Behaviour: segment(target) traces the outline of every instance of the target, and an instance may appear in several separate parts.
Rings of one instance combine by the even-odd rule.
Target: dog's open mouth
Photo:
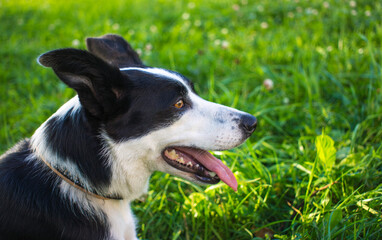
[[[210,184],[216,184],[221,180],[224,182],[234,190],[236,191],[238,185],[235,177],[230,169],[226,166],[218,159],[208,152],[204,150],[194,148],[186,147],[168,147],[162,152],[162,156],[165,161],[170,165],[182,171],[193,174],[196,179],[202,182]]]

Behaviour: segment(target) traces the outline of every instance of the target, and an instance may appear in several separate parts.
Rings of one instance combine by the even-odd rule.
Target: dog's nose
[[[257,119],[253,116],[249,114],[248,114],[241,116],[241,121],[240,125],[245,133],[249,136],[254,132],[257,126]]]

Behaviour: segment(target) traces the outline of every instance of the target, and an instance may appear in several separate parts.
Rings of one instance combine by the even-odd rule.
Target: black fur
[[[103,146],[99,136],[99,132],[90,125],[82,108],[78,110],[74,113],[72,113],[73,109],[71,109],[63,116],[51,118],[46,124],[46,132],[47,142],[49,142],[49,148],[55,153],[64,161],[72,161],[78,168],[84,177],[90,182],[91,186],[96,186],[94,190],[100,189],[109,185],[111,180],[111,170],[106,158],[101,152]]]
[[[108,227],[104,216],[100,213],[101,219],[95,215],[85,215],[78,205],[72,203],[61,194],[57,185],[60,182],[58,177],[45,165],[41,161],[37,161],[32,159],[30,161],[24,160],[30,157],[32,152],[29,145],[29,140],[25,140],[21,142],[17,151],[9,154],[2,158],[0,164],[0,239],[15,240],[41,240],[64,239],[106,239],[108,236]]]
[[[88,50],[95,55],[101,58],[112,65],[116,66],[120,68],[127,67],[144,67],[144,65],[140,59],[138,55],[133,49],[128,42],[126,42],[121,36],[111,34],[107,34],[99,38],[87,38],[86,41]]]
[[[133,84],[133,88],[129,90],[129,95],[124,99],[119,102],[119,111],[121,114],[107,122],[105,125],[106,132],[117,141],[140,137],[151,131],[168,126],[181,117],[183,112],[192,107],[191,102],[187,99],[185,86],[173,80],[160,77],[140,71],[132,70],[124,72]],[[180,99],[184,99],[185,105],[182,109],[176,109],[173,105]]]
[[[120,98],[122,89],[126,89],[129,84],[128,79],[124,78],[118,68],[108,64],[101,59],[86,51],[71,48],[55,50],[41,55],[38,60],[41,64],[47,67],[51,67],[59,78],[70,87],[74,89],[78,94],[81,103],[90,114],[93,117],[103,120],[115,111],[113,107],[118,97]]]

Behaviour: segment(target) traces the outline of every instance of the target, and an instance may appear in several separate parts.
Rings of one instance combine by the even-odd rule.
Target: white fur
[[[135,228],[136,224],[136,220],[131,210],[130,205],[130,201],[126,200],[114,200],[102,201],[102,203],[99,199],[98,207],[102,208],[103,212],[107,215],[110,226],[110,231],[112,239],[119,240],[133,240],[137,239],[136,236],[136,232]]]
[[[168,71],[164,69],[158,68],[146,68],[132,67],[128,67],[126,68],[120,68],[120,71],[126,71],[133,70],[140,71],[155,75],[161,76],[181,82],[189,89],[189,88],[185,82],[182,77],[172,72]]]
[[[140,141],[130,140],[123,143],[116,143],[104,133],[102,138],[106,139],[107,148],[109,148],[110,153],[109,160],[112,167],[112,171],[113,173],[111,187],[109,188],[109,192],[115,192],[120,194],[123,198],[131,201],[136,199],[148,192],[149,179],[153,171],[146,165],[147,161],[145,161],[140,151],[142,142]]]
[[[57,110],[51,117],[60,117],[65,116],[67,112],[71,109],[73,109],[71,113],[71,114],[75,114],[76,112],[82,108],[82,106],[79,100],[78,95],[76,95]]]

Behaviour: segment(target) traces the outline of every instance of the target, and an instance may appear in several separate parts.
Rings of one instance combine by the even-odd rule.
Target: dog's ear
[[[104,119],[108,113],[112,111],[118,98],[121,94],[123,87],[129,81],[121,73],[117,67],[108,64],[101,59],[86,51],[68,48],[70,49],[62,49],[51,51],[41,55],[38,59],[38,62],[45,67],[51,67],[59,78],[66,84],[77,92],[81,103],[86,110],[93,116],[99,119]]]
[[[118,35],[108,34],[98,38],[87,38],[86,41],[87,47],[89,51],[109,63],[120,68],[127,67],[143,67],[144,65],[136,52],[125,39]]]

